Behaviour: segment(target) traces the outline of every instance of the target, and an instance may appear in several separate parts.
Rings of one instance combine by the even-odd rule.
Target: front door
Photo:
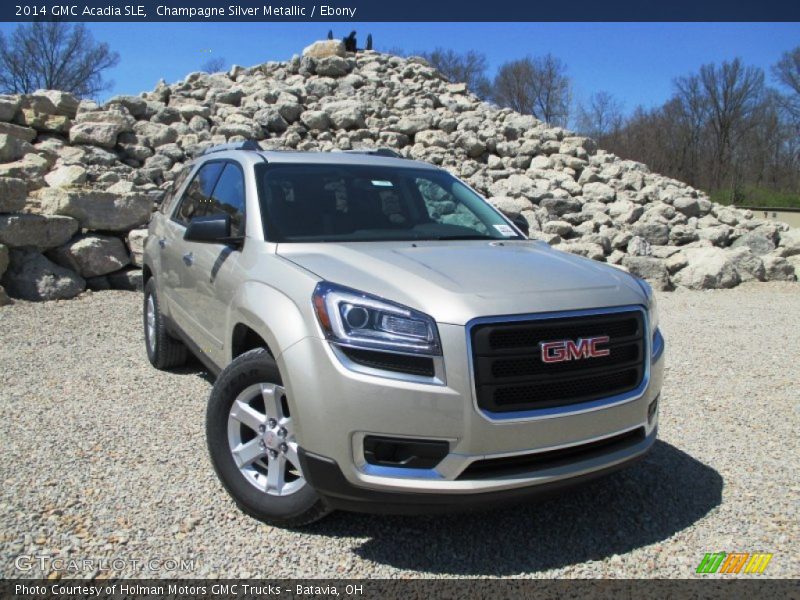
[[[198,335],[197,341],[202,340],[203,346],[199,349],[208,354],[216,364],[224,364],[223,350],[228,324],[229,309],[238,284],[242,279],[240,262],[241,254],[240,246],[191,242],[185,242],[185,249],[192,262],[186,269],[188,279],[186,283],[187,309],[192,315]],[[242,169],[237,163],[227,161],[204,208],[203,215],[226,214],[231,218],[231,238],[245,237],[245,202],[244,177]]]
[[[199,244],[188,242],[183,239],[186,228],[193,217],[204,215],[217,182],[225,166],[223,161],[206,162],[196,173],[184,193],[170,223],[166,242],[168,246],[165,253],[167,259],[166,270],[171,280],[163,287],[170,288],[170,312],[173,320],[195,344],[202,348],[205,343],[203,329],[198,320],[196,290],[196,280],[199,275],[200,265],[196,262]]]

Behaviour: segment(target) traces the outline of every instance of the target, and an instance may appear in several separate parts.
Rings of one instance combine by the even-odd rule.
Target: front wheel
[[[245,513],[264,522],[289,527],[305,525],[324,517],[330,510],[304,478],[298,456],[298,444],[288,401],[276,363],[265,349],[254,349],[239,356],[222,372],[216,381],[209,400],[206,425],[208,449],[216,472],[227,491]]]

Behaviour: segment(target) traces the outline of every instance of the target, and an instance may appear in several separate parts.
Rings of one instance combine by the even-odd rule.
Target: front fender
[[[311,315],[310,291],[308,307],[301,307],[284,293],[268,285],[254,281],[249,281],[241,286],[233,303],[236,308],[231,312],[228,331],[232,333],[237,324],[245,325],[257,333],[266,342],[277,361],[284,351],[307,336],[318,336],[313,319],[309,321],[307,317]],[[226,355],[228,364],[233,358],[233,340],[231,335],[226,343]]]

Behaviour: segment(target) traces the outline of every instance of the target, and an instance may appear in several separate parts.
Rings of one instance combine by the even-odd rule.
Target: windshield
[[[267,240],[276,242],[369,241],[471,239],[523,239],[516,230],[478,195],[454,177],[443,171],[423,169],[319,164],[293,165],[258,165],[257,172],[260,199]]]

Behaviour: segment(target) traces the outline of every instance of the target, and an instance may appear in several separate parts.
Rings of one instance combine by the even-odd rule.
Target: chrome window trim
[[[495,424],[504,423],[516,423],[581,414],[620,405],[640,399],[648,388],[650,381],[652,340],[649,335],[649,313],[642,305],[627,305],[615,307],[568,311],[561,311],[515,315],[480,317],[468,321],[465,327],[469,368],[470,390],[474,410],[484,419]],[[486,410],[478,407],[472,341],[472,330],[476,325],[505,323],[612,314],[636,311],[642,312],[645,342],[644,375],[640,384],[635,389],[625,393],[581,403],[556,407],[499,413]]]

